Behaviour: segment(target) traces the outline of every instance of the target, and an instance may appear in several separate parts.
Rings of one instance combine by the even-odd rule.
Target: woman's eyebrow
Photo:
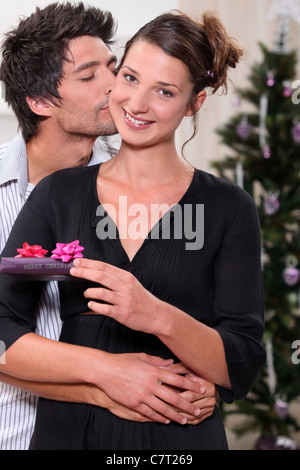
[[[165,82],[161,81],[158,81],[157,84],[158,84],[165,87],[173,87],[177,88],[181,93],[182,91],[178,85]],[[129,71],[135,75],[139,76],[140,75],[137,71],[126,65],[125,65],[120,69],[122,70],[124,68],[128,69]]]
[[[132,73],[135,75],[140,75],[137,71],[126,65],[125,65],[121,67],[121,71],[123,68],[126,68]]]
[[[178,85],[164,82],[160,81],[158,82],[156,82],[160,85],[166,87],[173,87],[177,88],[181,93],[182,91]]]

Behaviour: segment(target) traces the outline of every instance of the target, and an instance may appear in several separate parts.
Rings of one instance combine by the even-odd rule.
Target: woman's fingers
[[[106,288],[96,287],[98,288],[92,288],[88,289],[84,292],[84,296],[88,299],[92,299],[95,301],[100,301],[105,302],[112,305],[117,305],[118,303],[119,297],[117,293],[110,290]]]
[[[71,268],[70,272],[72,276],[90,281],[98,284],[112,290],[120,283],[121,279],[120,279],[107,271],[90,269],[86,268],[80,268]]]
[[[107,280],[112,279],[125,282],[127,277],[130,275],[127,271],[104,262],[92,260],[82,258],[74,260],[74,266],[70,272],[72,276],[82,278],[102,284],[103,281]]]

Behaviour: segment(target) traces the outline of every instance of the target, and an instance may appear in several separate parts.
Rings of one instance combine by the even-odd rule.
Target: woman
[[[207,13],[200,24],[181,14],[165,14],[154,20],[140,30],[127,45],[110,102],[111,113],[122,138],[121,150],[113,160],[96,167],[59,172],[41,183],[21,215],[3,255],[11,257],[20,243],[39,244],[51,252],[57,243],[78,239],[85,248],[85,259],[77,261],[71,275],[80,278],[77,282],[65,282],[60,285],[63,326],[61,341],[120,354],[141,352],[182,362],[195,373],[216,384],[221,398],[228,402],[242,398],[249,392],[265,359],[262,343],[263,327],[263,297],[260,263],[260,231],[255,205],[246,193],[234,185],[191,167],[180,158],[175,148],[175,132],[184,116],[194,117],[206,98],[205,88],[210,87],[215,91],[226,86],[228,69],[235,66],[242,54],[217,18]],[[32,449],[47,448],[51,436],[53,448],[70,448],[75,439],[77,448],[142,450],[227,449],[227,444],[223,424],[217,409],[211,417],[196,426],[179,424],[141,423],[123,420],[102,409],[42,400],[39,407]],[[19,282],[18,287],[28,306],[38,292],[37,284],[33,284],[31,291]],[[12,305],[14,313],[24,325],[23,308]]]

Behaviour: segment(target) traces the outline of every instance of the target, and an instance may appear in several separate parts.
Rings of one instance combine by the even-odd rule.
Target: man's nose
[[[107,71],[105,79],[105,85],[104,90],[105,94],[109,95],[111,92],[115,83],[116,77],[114,73],[112,71],[108,70]]]

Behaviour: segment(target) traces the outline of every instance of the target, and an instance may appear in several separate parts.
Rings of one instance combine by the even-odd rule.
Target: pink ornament
[[[274,73],[270,71],[269,73],[268,71],[267,78],[267,83],[268,87],[273,87],[275,84],[275,78]]]
[[[270,145],[265,145],[263,149],[263,155],[265,159],[269,159],[271,156],[271,150],[269,146]]]
[[[17,249],[17,252],[20,254],[15,257],[18,258],[27,257],[42,258],[46,256],[44,255],[48,253],[48,251],[43,249],[42,250],[42,246],[36,245],[31,246],[27,243],[25,242],[22,249]]]
[[[79,245],[79,240],[67,244],[57,243],[56,245],[56,249],[51,252],[53,253],[51,257],[51,258],[56,259],[60,259],[64,262],[69,262],[71,259],[82,258],[83,256],[82,252],[85,248]]]
[[[292,96],[293,92],[291,85],[289,82],[284,82],[283,86],[284,84],[283,96],[288,98]]]

